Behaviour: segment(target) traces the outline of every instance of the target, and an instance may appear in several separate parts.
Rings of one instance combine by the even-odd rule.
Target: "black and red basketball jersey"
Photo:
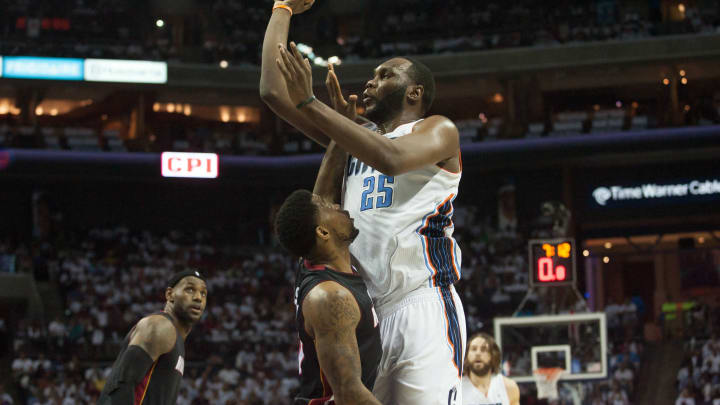
[[[184,371],[185,352],[184,339],[176,327],[177,338],[175,345],[171,351],[160,356],[151,366],[141,383],[136,386],[133,405],[175,405]],[[118,386],[119,380],[117,362],[127,350],[134,327],[123,340],[123,347],[121,351],[98,401],[99,405],[110,404],[110,399],[107,395]],[[161,312],[152,315],[162,315],[172,321],[172,319],[168,314]]]
[[[361,378],[364,385],[372,392],[382,353],[377,319],[372,302],[362,278],[357,274],[349,274],[336,271],[324,266],[312,266],[305,261],[299,267],[296,279],[295,299],[296,311],[296,323],[300,339],[300,378],[301,382],[299,391],[294,401],[294,405],[308,405],[325,404],[333,395],[332,390],[319,364],[313,338],[304,329],[305,322],[302,312],[302,304],[305,297],[315,286],[322,282],[331,281],[338,283],[350,291],[356,300],[361,312],[361,318],[356,328],[356,335],[360,357],[362,371]]]

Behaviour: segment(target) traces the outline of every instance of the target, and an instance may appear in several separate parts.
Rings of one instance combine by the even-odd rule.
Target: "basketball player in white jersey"
[[[484,333],[477,333],[469,338],[465,362],[464,375],[462,381],[462,405],[519,405],[519,388],[516,382],[500,374],[501,354],[500,349],[492,336]]]
[[[371,127],[355,123],[355,95],[344,100],[335,74],[330,71],[331,97],[335,110],[314,98],[310,63],[297,50],[294,44],[286,48],[290,18],[309,7],[302,1],[288,0],[276,3],[264,38],[260,90],[261,97],[277,114],[316,141],[326,146],[329,138],[350,154],[344,180],[343,207],[354,219],[360,235],[350,248],[358,269],[363,276],[379,317],[383,356],[373,392],[381,403],[396,405],[458,405],[462,404],[460,387],[466,334],[463,307],[453,285],[460,277],[461,252],[452,236],[453,201],[457,195],[461,172],[461,166],[458,130],[448,118],[440,116],[423,117],[432,104],[435,88],[432,73],[421,63],[405,58],[392,58],[377,67],[363,94],[367,118],[376,124]]]

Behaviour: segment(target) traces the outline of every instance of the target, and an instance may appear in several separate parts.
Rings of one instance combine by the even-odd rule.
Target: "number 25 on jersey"
[[[363,179],[363,191],[361,197],[361,202],[360,211],[363,211],[376,208],[385,208],[391,206],[393,197],[393,191],[394,177],[380,174],[377,178],[374,176],[369,176]],[[377,192],[374,197],[372,196],[376,189],[376,182],[377,184]]]

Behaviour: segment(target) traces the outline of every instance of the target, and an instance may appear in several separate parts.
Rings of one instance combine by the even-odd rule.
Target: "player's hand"
[[[276,62],[286,82],[289,97],[294,104],[298,104],[307,100],[314,95],[312,88],[312,70],[310,62],[307,58],[303,58],[302,54],[298,50],[294,42],[291,42],[289,51],[282,44],[278,44],[280,51],[280,58]]]
[[[333,65],[329,63],[328,66],[328,71],[325,83],[328,91],[333,108],[338,112],[351,120],[355,121],[357,117],[356,103],[358,98],[357,95],[349,95],[347,102],[342,94],[338,79],[334,71]]]
[[[288,6],[292,9],[293,15],[301,14],[311,8],[316,0],[284,0],[282,1],[275,1],[275,5],[279,4],[283,4]]]

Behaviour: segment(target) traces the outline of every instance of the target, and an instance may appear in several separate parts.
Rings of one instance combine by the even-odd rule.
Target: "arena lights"
[[[0,58],[0,77],[22,79],[112,82],[162,84],[167,83],[167,64],[162,62],[135,60],[59,58],[20,56],[6,56]]]
[[[315,65],[320,66],[328,66],[328,64],[339,65],[343,62],[339,57],[335,56],[331,56],[326,61],[323,57],[315,55],[313,48],[307,45],[299,42],[296,46],[299,52],[304,55],[310,60],[312,60]]]
[[[219,63],[220,68],[225,69],[229,66],[229,64],[227,60],[221,60]]]

